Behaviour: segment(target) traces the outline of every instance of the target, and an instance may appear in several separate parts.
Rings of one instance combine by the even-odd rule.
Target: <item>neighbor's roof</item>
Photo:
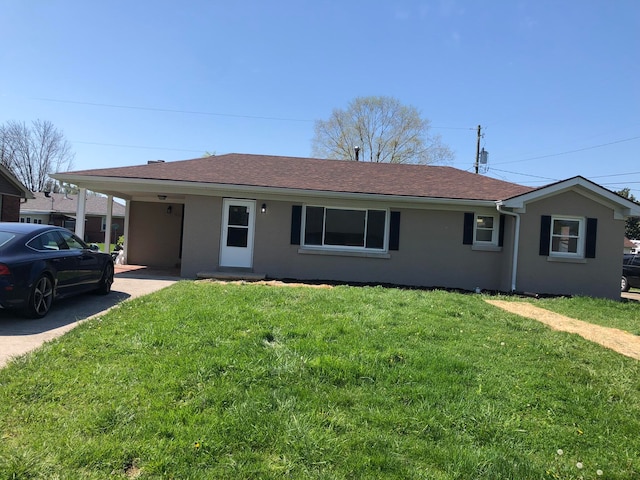
[[[245,154],[227,154],[186,160],[169,162],[152,162],[145,165],[77,171],[60,174],[60,177],[91,177],[133,179],[175,182],[192,182],[200,184],[235,185],[311,191],[437,198],[492,201],[505,199],[531,191],[532,188],[471,173],[451,167],[360,162],[292,157]]]
[[[42,192],[33,192],[35,199],[29,199],[20,205],[20,209],[21,213],[47,213],[54,212],[75,215],[77,208],[77,195],[58,193],[49,193],[49,198]],[[85,210],[87,215],[105,216],[107,212],[107,198],[103,196],[93,195],[89,194],[86,199]],[[124,205],[114,201],[112,209],[112,216],[117,217],[125,217],[125,209]]]

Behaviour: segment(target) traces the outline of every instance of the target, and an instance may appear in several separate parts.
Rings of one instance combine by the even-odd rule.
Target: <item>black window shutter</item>
[[[400,211],[391,211],[390,214],[390,221],[389,244],[389,250],[399,250],[399,241],[400,219]]]
[[[551,216],[543,215],[541,217],[540,240],[539,255],[543,255],[548,256],[550,252],[551,225]]]
[[[596,248],[597,226],[597,218],[587,218],[586,231],[586,235],[585,258],[596,258]]]
[[[474,219],[475,215],[471,212],[464,213],[463,236],[463,245],[469,245],[473,244],[473,239]]]
[[[499,225],[498,244],[501,248],[502,247],[504,243],[504,235],[505,219],[506,215],[502,214],[500,216]]]
[[[291,245],[300,245],[301,233],[302,205],[292,205],[291,228],[291,239],[290,241]]]

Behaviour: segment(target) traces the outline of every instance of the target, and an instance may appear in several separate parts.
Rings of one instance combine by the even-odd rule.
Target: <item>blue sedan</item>
[[[96,251],[67,229],[48,225],[0,222],[0,308],[20,309],[26,316],[33,318],[43,318],[49,311],[54,301],[69,296],[89,291],[105,295],[110,292],[114,277],[114,263],[110,254]]]

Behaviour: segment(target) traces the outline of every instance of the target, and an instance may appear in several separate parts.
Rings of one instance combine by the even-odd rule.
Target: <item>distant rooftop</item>
[[[29,199],[20,205],[20,210],[23,214],[27,212],[34,214],[39,213],[53,213],[51,212],[75,215],[77,207],[77,195],[58,193],[49,193],[47,198],[44,192],[33,192],[35,199]],[[107,212],[107,197],[88,194],[86,201],[86,215],[104,216]],[[112,214],[115,217],[125,217],[125,206],[117,202],[113,201]]]

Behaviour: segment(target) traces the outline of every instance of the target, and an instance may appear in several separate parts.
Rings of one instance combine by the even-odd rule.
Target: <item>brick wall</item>
[[[0,220],[4,222],[19,222],[20,206],[20,198],[18,197],[7,195],[2,195],[1,202],[0,216]]]

